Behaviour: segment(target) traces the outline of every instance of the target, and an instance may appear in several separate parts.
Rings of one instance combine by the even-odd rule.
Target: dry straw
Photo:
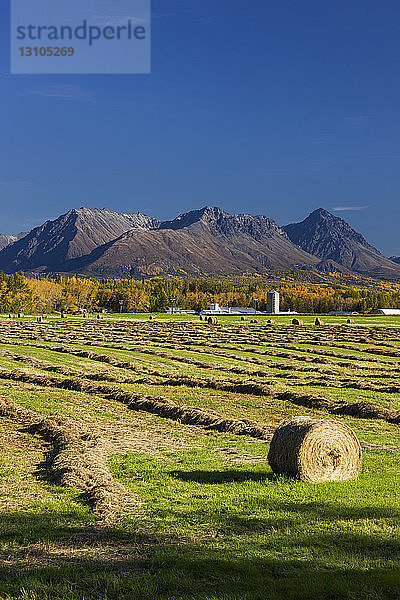
[[[273,471],[277,474],[283,474],[295,477],[303,481],[314,482],[353,480],[357,478],[361,467],[361,446],[356,436],[349,427],[337,421],[313,419],[305,416],[299,416],[285,423],[276,430],[271,443],[268,458],[269,463]]]

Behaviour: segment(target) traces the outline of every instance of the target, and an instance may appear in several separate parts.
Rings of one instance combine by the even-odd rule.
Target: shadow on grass
[[[259,473],[252,471],[231,470],[215,471],[196,470],[194,471],[175,471],[169,472],[169,475],[177,479],[187,482],[195,482],[205,484],[216,484],[236,482],[254,481],[258,482],[270,480],[276,480],[276,476],[272,473]]]
[[[287,531],[291,518],[305,510],[304,505],[281,504],[287,518],[280,522],[258,519],[256,528],[248,519],[240,524],[248,535],[248,540],[223,537],[224,530],[237,527],[239,519],[223,513],[214,524],[216,545],[211,536],[196,542],[175,536],[134,533],[120,529],[95,528],[72,512],[57,514],[29,514],[13,513],[2,515],[0,524],[0,597],[25,600],[170,600],[279,600],[325,600],[343,599],[398,600],[400,593],[400,571],[393,566],[400,556],[400,541],[380,534],[372,535],[351,531],[315,533],[310,529]],[[307,507],[311,518],[329,521],[332,517],[331,506],[311,504]],[[393,519],[393,511],[380,512],[380,518]],[[260,529],[271,535],[260,541]],[[348,519],[358,519],[357,514],[350,510]],[[341,519],[347,513],[343,507]],[[272,521],[276,530],[271,533]]]

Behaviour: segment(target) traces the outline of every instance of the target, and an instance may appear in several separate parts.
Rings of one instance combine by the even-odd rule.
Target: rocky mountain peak
[[[400,271],[397,265],[388,259],[366,241],[364,237],[342,219],[333,215],[324,209],[319,208],[311,213],[308,217],[301,222],[288,225],[283,228],[290,240],[307,252],[316,256],[323,261],[333,261],[347,269],[371,276],[396,278],[400,276]]]

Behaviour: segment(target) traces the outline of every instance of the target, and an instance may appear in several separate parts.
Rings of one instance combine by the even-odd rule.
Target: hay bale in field
[[[217,318],[215,317],[211,317],[210,315],[207,320],[208,324],[217,324],[218,322]]]
[[[304,325],[304,324],[303,320],[295,318],[292,320],[292,324],[295,325]]]
[[[199,319],[200,317],[200,321],[204,320],[202,319],[204,318],[200,315]]]
[[[347,426],[337,421],[331,420],[313,419],[306,416],[299,416],[283,424],[276,430],[272,439],[268,456],[268,461],[274,473],[288,475],[304,481],[313,482],[353,480],[357,478],[361,467],[361,446],[354,432]]]
[[[241,319],[241,321],[245,321],[246,319],[246,317],[242,316]]]
[[[276,322],[272,319],[268,319],[267,322],[268,324],[272,324]]]
[[[354,324],[354,320],[352,319],[347,319],[347,324]]]
[[[324,326],[324,321],[321,319],[317,317],[315,321],[315,325],[318,326]]]

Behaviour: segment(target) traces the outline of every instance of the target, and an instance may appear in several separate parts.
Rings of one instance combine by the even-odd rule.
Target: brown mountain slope
[[[323,209],[318,209],[309,215],[304,221],[288,225],[283,228],[293,243],[298,245],[305,251],[318,257],[323,261],[332,261],[352,271],[377,278],[400,279],[400,266],[387,258],[367,242],[363,236],[352,229],[346,222]]]
[[[217,208],[207,207],[198,211],[192,211],[183,215],[172,221],[162,223],[157,229],[147,230],[133,229],[117,239],[95,250],[89,256],[69,262],[68,269],[89,276],[117,276],[129,274],[134,277],[162,274],[195,276],[209,274],[218,275],[252,273],[265,273],[272,269],[287,268],[296,265],[315,265],[320,261],[294,245],[272,219],[262,216],[240,215],[231,215]]]
[[[82,208],[72,210],[53,221],[48,221],[41,226],[34,229],[21,239],[6,247],[0,253],[0,268],[7,272],[40,270],[49,272],[56,271],[63,271],[65,262],[88,254],[96,248],[118,237],[123,233],[135,227],[152,227],[158,224],[157,221],[140,213],[132,214],[124,214],[116,213],[107,209],[96,209]]]

